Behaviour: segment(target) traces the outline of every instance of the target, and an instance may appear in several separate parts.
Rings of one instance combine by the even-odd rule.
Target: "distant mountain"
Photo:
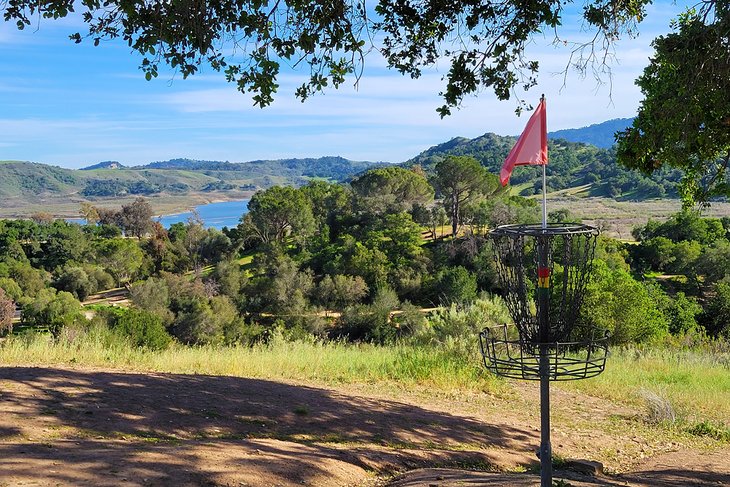
[[[82,170],[109,169],[122,169],[126,167],[120,163],[116,161],[104,161],[99,163],[86,167],[79,169]]]
[[[327,156],[318,158],[297,158],[273,160],[257,160],[245,162],[234,163],[226,161],[214,161],[183,159],[175,159],[150,163],[144,166],[138,166],[133,169],[173,169],[191,171],[200,171],[205,174],[221,176],[228,172],[239,173],[233,179],[240,179],[240,173],[245,173],[252,177],[267,175],[290,178],[299,178],[298,185],[303,182],[300,178],[323,178],[338,181],[343,181],[367,169],[385,164],[384,162],[353,161],[337,156]]]
[[[571,142],[579,142],[596,146],[602,148],[611,148],[615,143],[614,133],[619,132],[632,125],[633,118],[625,118],[623,119],[615,119],[581,128],[571,129],[566,129],[548,133],[548,137],[552,139],[562,139]]]
[[[614,148],[601,148],[589,144],[573,142],[561,138],[549,140],[549,152],[550,160],[547,170],[549,190],[556,191],[571,188],[587,195],[629,199],[643,199],[676,195],[676,185],[681,177],[681,171],[665,169],[657,172],[649,178],[636,171],[632,171],[618,165]],[[516,141],[516,137],[507,137],[488,133],[473,139],[459,137],[430,148],[405,163],[405,165],[419,164],[427,171],[432,171],[437,163],[450,155],[461,155],[474,157],[493,174],[498,175],[504,160]],[[541,173],[533,167],[517,167],[509,183],[524,195],[536,194],[541,188]]]
[[[233,163],[226,161],[202,161],[187,159],[177,159],[152,163],[146,166],[126,167],[115,161],[106,161],[78,170],[74,170],[36,163],[18,161],[0,161],[0,196],[22,215],[23,208],[28,208],[42,201],[46,208],[50,201],[68,203],[71,199],[75,201],[94,200],[134,196],[180,195],[196,193],[221,193],[238,196],[275,185],[304,185],[313,178],[344,181],[369,168],[384,164],[364,161],[352,161],[339,157],[323,157],[306,159],[263,160],[240,163]]]

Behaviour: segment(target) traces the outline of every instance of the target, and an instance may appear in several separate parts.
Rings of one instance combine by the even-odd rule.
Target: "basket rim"
[[[583,235],[585,234],[598,236],[599,232],[596,227],[580,223],[549,223],[544,227],[538,223],[532,224],[515,224],[501,225],[490,231],[490,235],[499,236],[516,236],[520,235],[537,236],[570,235]]]

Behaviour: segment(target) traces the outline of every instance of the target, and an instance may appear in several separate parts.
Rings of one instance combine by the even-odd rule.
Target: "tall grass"
[[[605,371],[598,377],[564,385],[600,397],[604,397],[620,402],[642,405],[648,391],[666,399],[671,404],[679,419],[690,423],[709,420],[725,423],[730,427],[730,347],[727,343],[719,342],[684,349],[674,344],[656,344],[652,346],[623,348],[613,351],[608,359]]]
[[[499,381],[482,370],[479,363],[466,359],[460,354],[444,349],[440,350],[412,345],[382,346],[311,340],[290,342],[276,335],[267,343],[248,347],[189,347],[178,345],[159,351],[155,351],[132,347],[124,340],[100,328],[67,333],[55,340],[47,335],[35,334],[7,338],[0,348],[0,363],[7,365],[76,365],[137,371],[240,376],[253,378],[313,381],[325,384],[359,384],[391,382],[407,386],[422,386],[446,391],[463,390],[485,391],[498,387]]]

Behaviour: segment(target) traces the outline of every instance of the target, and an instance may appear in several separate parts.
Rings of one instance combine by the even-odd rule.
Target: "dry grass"
[[[612,199],[596,197],[582,197],[551,194],[548,199],[549,211],[566,208],[576,217],[580,219],[585,223],[596,225],[602,228],[606,235],[624,240],[632,240],[631,231],[634,227],[646,224],[649,218],[662,220],[681,210],[681,204],[680,200],[660,199],[641,201],[617,201]],[[713,203],[711,207],[702,212],[705,217],[715,217],[730,216],[730,203]]]

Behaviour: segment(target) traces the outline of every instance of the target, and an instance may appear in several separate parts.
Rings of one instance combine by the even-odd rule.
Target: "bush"
[[[245,324],[238,314],[236,308],[227,296],[216,296],[211,298],[191,297],[181,299],[179,310],[170,328],[170,332],[183,343],[199,345],[218,345],[232,342],[242,335]]]
[[[714,287],[714,295],[707,302],[704,312],[701,317],[701,321],[709,334],[716,337],[723,337],[730,340],[730,280],[726,279],[717,283]]]
[[[456,266],[440,271],[437,276],[433,285],[433,295],[436,301],[444,305],[459,304],[474,301],[477,296],[477,284],[476,277],[465,268],[461,266]]]
[[[82,311],[82,307],[78,300],[70,293],[63,291],[57,293],[52,289],[44,289],[38,293],[35,299],[24,306],[22,312],[22,322],[28,325],[38,327],[46,327],[56,336],[65,327],[81,321],[85,321]]]
[[[398,327],[391,320],[391,312],[399,306],[399,301],[396,293],[388,287],[380,287],[377,292],[372,304],[352,306],[344,310],[332,334],[336,337],[344,337],[352,341],[364,341],[381,344],[392,343],[400,336]]]
[[[451,350],[461,355],[478,361],[477,353],[478,349],[477,342],[479,333],[486,327],[507,324],[511,322],[507,308],[501,298],[484,295],[471,304],[461,307],[454,305],[431,316],[429,320],[430,327],[423,334],[416,336],[416,342],[423,345],[436,346]]]
[[[669,321],[645,285],[632,278],[628,272],[622,269],[609,269],[604,262],[596,260],[580,313],[579,321],[589,329],[607,330],[611,332],[611,340],[613,344],[635,343],[648,341],[668,335]]]
[[[82,301],[90,294],[96,291],[95,283],[92,283],[87,274],[81,267],[67,267],[62,271],[53,284],[56,289],[68,292],[72,294],[78,299]]]
[[[127,309],[116,308],[120,312],[116,312],[111,324],[113,329],[124,336],[129,338],[133,346],[149,348],[149,349],[158,350],[166,348],[170,345],[172,338],[166,331],[162,319],[158,316],[150,312],[144,310],[131,308]]]

